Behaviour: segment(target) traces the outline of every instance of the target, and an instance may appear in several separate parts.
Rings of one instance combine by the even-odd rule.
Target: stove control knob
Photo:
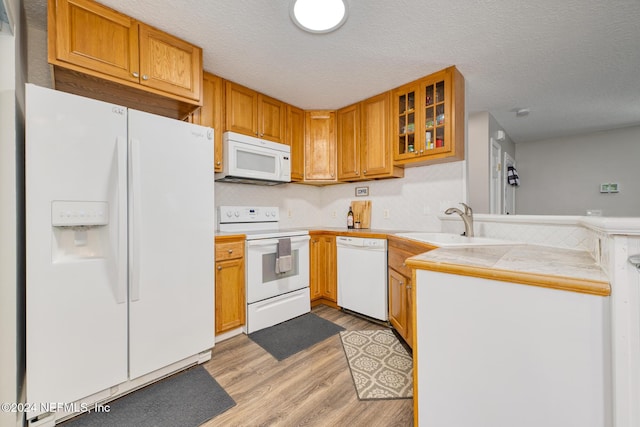
[[[271,214],[275,219],[276,214],[276,213],[277,212],[273,211],[272,210]]]
[[[230,217],[232,216],[232,212],[231,211],[227,211],[226,213],[227,217],[231,218]]]
[[[239,217],[240,216],[240,212],[239,211],[235,211],[234,213],[235,217]]]

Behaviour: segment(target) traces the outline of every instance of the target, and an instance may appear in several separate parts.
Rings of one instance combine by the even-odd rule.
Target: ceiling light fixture
[[[307,32],[316,33],[326,33],[334,31],[341,27],[347,19],[348,12],[346,0],[292,0],[290,10],[290,15],[293,22],[299,27]]]

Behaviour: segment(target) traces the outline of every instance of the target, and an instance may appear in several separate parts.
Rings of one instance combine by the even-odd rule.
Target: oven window
[[[275,273],[276,259],[276,253],[262,254],[262,283],[266,283],[272,281],[292,276],[295,276],[299,274],[299,264],[298,260],[299,256],[299,250],[292,250],[292,266],[291,270],[285,273]]]
[[[238,168],[246,170],[263,172],[273,174],[275,173],[276,163],[276,158],[272,155],[268,155],[246,151],[241,150],[239,149],[236,154],[237,158],[237,164]]]

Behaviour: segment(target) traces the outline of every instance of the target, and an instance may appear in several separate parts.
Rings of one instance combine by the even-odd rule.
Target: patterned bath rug
[[[359,400],[392,399],[413,398],[413,360],[391,330],[366,330],[364,331],[347,331],[339,332]]]

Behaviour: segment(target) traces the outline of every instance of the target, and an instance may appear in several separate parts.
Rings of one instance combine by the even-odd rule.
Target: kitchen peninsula
[[[638,278],[633,266],[627,267],[625,253],[639,249],[637,219],[538,217],[538,226],[544,228],[555,222],[580,224],[587,233],[583,242],[591,251],[533,245],[478,246],[471,248],[442,248],[410,258],[406,264],[414,269],[415,292],[414,373],[415,391],[414,409],[415,425],[566,426],[610,426],[614,418],[630,420],[634,416],[633,399],[628,390],[638,384],[637,367],[628,358],[638,344],[638,325],[631,321],[638,316],[638,296],[625,276]],[[506,227],[531,227],[535,218],[504,218]],[[500,218],[485,216],[483,220],[501,222]]]

